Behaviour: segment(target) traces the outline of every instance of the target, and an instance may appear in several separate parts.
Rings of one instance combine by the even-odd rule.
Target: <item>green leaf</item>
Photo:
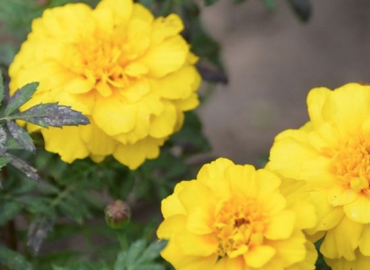
[[[4,80],[1,70],[0,71],[0,106],[4,98]]]
[[[32,153],[34,153],[36,152],[36,148],[31,137],[30,136],[27,131],[26,131],[14,122],[12,121],[7,121],[7,126],[10,133],[13,138],[26,150]]]
[[[185,116],[185,120],[184,125],[180,131],[172,136],[170,140],[172,142],[176,145],[178,145],[182,147],[183,154],[189,154],[200,153],[205,152],[210,150],[210,145],[206,137],[202,133],[202,124],[198,116],[193,112],[188,112]]]
[[[54,219],[47,217],[39,217],[34,220],[31,224],[28,231],[27,236],[28,240],[27,241],[27,245],[31,248],[34,253],[34,254],[38,254],[39,251],[42,244],[44,240],[51,231],[53,227],[54,223]]]
[[[140,3],[149,9],[153,9],[152,8],[155,2],[154,0],[139,0]]]
[[[11,160],[11,158],[7,157],[0,157],[0,169],[8,164]]]
[[[59,105],[56,103],[50,103],[46,104],[42,104],[36,105],[25,111],[15,115],[13,115],[13,118],[23,120],[44,127],[50,127],[48,126],[56,127],[69,126],[82,125],[86,125],[90,123],[88,119],[80,112],[73,110],[69,106]]]
[[[21,212],[22,208],[21,204],[18,203],[13,201],[7,201],[4,203],[5,202],[1,202],[0,211],[0,226],[3,225],[10,220],[11,220]],[[1,259],[0,261],[1,263]]]
[[[7,151],[7,134],[4,128],[0,126],[0,153],[3,154]]]
[[[138,240],[130,246],[129,250],[127,252],[126,266],[128,267],[135,264],[136,261],[143,252],[146,246],[146,241],[144,240]]]
[[[11,270],[31,270],[32,268],[31,264],[21,255],[20,254],[9,249],[1,245],[0,246],[0,266],[3,265],[7,267]]]
[[[166,242],[164,241],[159,242],[159,241],[153,243],[146,247],[146,240],[138,240],[130,246],[127,251],[121,251],[118,255],[117,259],[114,266],[114,270],[164,270],[164,265],[159,264],[154,261],[156,259],[160,256],[160,252],[163,248]]]
[[[8,116],[28,101],[30,100],[30,99],[37,89],[37,88],[39,84],[39,83],[35,82],[27,84],[15,92],[15,94],[11,97],[7,106],[5,110],[5,115]]]
[[[276,0],[260,0],[265,6],[269,11],[274,11],[276,9],[277,5],[275,1]]]
[[[308,0],[287,0],[287,1],[299,19],[300,19],[304,22],[306,22],[310,19],[312,11],[311,5]]]
[[[217,0],[204,0],[204,2],[206,6],[210,6],[216,3],[217,2],[219,1]]]
[[[167,242],[168,241],[157,241],[152,243],[145,249],[145,250],[142,254],[137,261],[137,263],[144,263],[149,261],[153,261],[155,259],[159,257],[160,252],[165,246]]]
[[[38,174],[36,169],[30,165],[25,161],[15,156],[8,153],[7,152],[6,157],[11,158],[10,162],[9,163],[17,169],[24,174],[29,178],[36,181],[40,181],[41,180],[39,175]]]

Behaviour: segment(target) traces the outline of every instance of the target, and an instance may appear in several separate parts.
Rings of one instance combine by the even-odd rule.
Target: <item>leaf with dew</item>
[[[36,169],[30,165],[25,161],[11,154],[7,153],[6,152],[5,157],[12,159],[8,162],[17,169],[24,174],[29,178],[37,182],[41,180],[40,176],[38,174]]]
[[[12,121],[7,121],[7,126],[10,133],[13,138],[26,150],[35,154],[36,148],[31,137],[30,136],[27,131],[26,131],[21,127],[14,122]]]
[[[43,127],[60,127],[65,126],[86,125],[90,123],[88,118],[84,116],[81,112],[76,111],[72,109],[69,106],[59,105],[56,103],[48,103],[46,104],[42,104],[36,105],[25,111],[15,115],[14,114],[12,118],[26,121]]]
[[[27,244],[32,250],[34,254],[38,254],[42,244],[44,240],[47,236],[52,230],[54,224],[54,220],[52,218],[48,217],[39,217],[31,223],[27,235],[28,241],[27,239]]]
[[[27,84],[15,92],[13,96],[11,97],[7,106],[5,110],[5,115],[8,116],[28,101],[29,101],[32,96],[36,91],[39,84],[40,83],[34,82]]]

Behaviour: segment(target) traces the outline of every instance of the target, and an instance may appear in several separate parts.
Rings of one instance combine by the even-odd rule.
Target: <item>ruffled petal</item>
[[[335,259],[343,257],[348,260],[356,260],[355,251],[359,244],[359,240],[362,230],[363,225],[352,221],[348,218],[344,217],[338,225],[332,229],[327,232],[323,242],[320,248],[320,252],[326,257],[331,259]]]
[[[62,128],[55,128],[51,127],[47,129],[41,129],[41,131],[45,141],[45,149],[50,152],[57,153],[60,155],[62,160],[68,163],[72,163],[74,160],[86,158],[90,154],[85,144],[80,135],[80,131],[79,127],[72,127],[66,126]]]
[[[153,77],[162,77],[181,68],[184,64],[189,50],[188,46],[183,38],[179,36],[175,36],[165,40],[160,44],[156,46],[151,46],[147,53],[140,61],[148,67],[149,71],[149,75]]]

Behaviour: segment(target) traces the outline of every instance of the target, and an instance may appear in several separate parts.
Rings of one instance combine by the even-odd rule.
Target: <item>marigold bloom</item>
[[[37,103],[58,102],[63,105],[68,105],[88,116],[92,124],[88,126],[41,129],[46,145],[47,150],[61,155],[62,160],[69,162],[89,156],[98,163],[108,155],[113,155],[117,160],[133,169],[143,163],[146,158],[152,159],[158,156],[160,147],[168,137],[181,127],[183,120],[183,112],[197,107],[198,102],[197,90],[202,79],[194,66],[197,58],[189,52],[189,46],[179,33],[184,29],[181,19],[175,14],[155,19],[145,7],[130,0],[102,0],[94,10],[86,4],[71,4],[46,10],[41,17],[33,21],[32,30],[12,64],[9,71],[11,79],[11,95],[24,84],[34,81],[40,82],[39,88],[32,100],[22,107],[22,111]],[[30,132],[41,128],[29,125]]]
[[[328,264],[335,270],[357,270],[370,269],[370,166],[370,86],[352,83],[343,86],[333,91],[325,88],[315,88],[309,94],[307,100],[310,121],[298,130],[287,130],[278,135],[272,148],[268,168],[279,173],[283,176],[305,181],[313,201],[316,206],[319,220],[318,224],[310,233],[316,233],[316,239],[326,234],[320,249]]]
[[[263,169],[256,171],[252,165],[236,165],[227,159],[221,158],[204,166],[199,172],[196,180],[183,181],[176,185],[174,193],[162,201],[162,211],[164,218],[158,229],[157,234],[160,239],[169,239],[168,243],[161,255],[178,270],[221,270],[225,269],[240,270],[262,269],[267,270],[277,269],[302,270],[314,269],[316,254],[312,243],[308,242],[301,230],[307,228],[315,226],[316,218],[313,206],[306,201],[306,197],[302,195],[300,187],[290,188],[287,184],[282,194],[280,190],[281,181],[275,174]]]

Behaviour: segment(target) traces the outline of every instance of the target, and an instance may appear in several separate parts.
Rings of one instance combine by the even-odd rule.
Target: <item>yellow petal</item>
[[[116,149],[113,154],[116,159],[123,164],[127,165],[131,170],[133,170],[140,166],[144,162],[146,158],[151,159],[156,158],[159,154],[159,146],[163,145],[164,140],[157,140],[149,137],[132,144],[124,145],[122,144],[118,145]]]
[[[201,79],[199,74],[195,67],[190,65],[186,65],[178,70],[164,77],[153,80],[151,82],[153,90],[161,96],[168,99],[185,99],[189,97],[194,91],[198,89]]]
[[[329,205],[336,206],[346,205],[347,204],[352,202],[357,198],[357,194],[351,189],[346,189],[338,185],[336,185],[329,190],[328,195],[328,201]]]
[[[323,87],[319,88],[316,88],[310,91],[307,97],[307,103],[310,119],[315,128],[319,126],[325,121],[322,110],[327,98],[331,93],[332,92],[328,89]]]
[[[132,14],[132,18],[139,19],[144,21],[149,24],[150,24],[153,22],[154,18],[153,14],[146,8],[141,4],[135,3],[133,7]]]
[[[179,247],[183,252],[185,254],[195,256],[199,256],[204,257],[209,256],[215,253],[218,247],[218,240],[216,236],[212,234],[206,235],[197,235],[189,232],[186,230],[178,234],[173,239]]]
[[[338,225],[332,229],[328,231],[320,248],[320,252],[326,257],[332,259],[343,257],[348,260],[356,260],[355,250],[358,246],[358,242],[361,234],[363,225],[352,221],[348,218],[344,217]]]
[[[278,260],[280,260],[284,267],[301,261],[305,259],[306,253],[306,246],[305,248],[306,239],[303,233],[299,230],[295,230],[290,238],[286,240],[266,240],[264,244],[271,246],[276,250],[276,256]]]
[[[368,224],[364,225],[363,224],[363,229],[362,233],[360,237],[359,244],[359,248],[362,254],[366,256],[370,256],[370,225]]]
[[[189,232],[200,235],[212,233],[213,229],[211,225],[213,221],[213,216],[211,212],[206,211],[202,208],[195,208],[188,212],[188,218],[186,227]]]
[[[161,205],[161,209],[163,216],[165,219],[171,216],[175,215],[186,214],[186,212],[181,202],[179,201],[178,196],[179,192],[185,187],[183,187],[184,183],[180,182],[175,186],[174,193],[171,195],[162,200]]]
[[[165,40],[165,41],[157,46],[151,46],[147,53],[140,61],[148,67],[149,71],[149,75],[155,77],[162,77],[181,68],[185,62],[189,50],[188,46],[183,38],[179,36],[175,36]]]
[[[175,103],[177,108],[182,111],[188,111],[196,108],[200,103],[199,98],[197,94],[194,93],[189,96],[191,97],[181,100],[177,100],[173,102]]]
[[[125,99],[118,94],[105,98],[97,98],[92,114],[92,117],[98,127],[102,129],[108,135],[112,136],[127,132],[134,128],[136,118],[135,118],[137,107],[135,104],[129,104],[124,100]]]
[[[108,136],[97,127],[95,123],[92,122],[90,125],[82,126],[80,128],[81,136],[84,141],[86,146],[91,154],[92,155],[96,156],[100,156],[100,158],[103,156],[111,155],[114,151],[118,143],[113,139],[109,136]]]
[[[72,127],[66,126],[62,128],[55,128],[41,129],[41,131],[45,141],[45,149],[50,152],[57,153],[60,155],[62,160],[68,163],[72,163],[76,159],[81,159],[85,158],[90,154],[85,144],[80,135],[80,131],[79,127]]]
[[[195,209],[199,208],[207,213],[214,213],[214,209],[216,204],[216,199],[212,193],[211,189],[205,185],[198,181],[188,181],[187,183],[183,183],[183,189],[179,192],[178,197],[185,209],[188,213],[195,210]]]
[[[94,88],[95,82],[95,80],[91,80],[78,76],[74,76],[76,77],[71,78],[68,82],[64,84],[64,89],[70,93],[73,94],[78,94],[85,93],[90,91]]]
[[[132,0],[103,0],[97,5],[96,10],[103,9],[107,9],[112,11],[114,16],[114,22],[116,25],[121,24],[126,24],[129,19],[130,18],[133,6]]]
[[[176,108],[169,102],[164,102],[164,109],[160,115],[156,116],[153,117],[151,122],[149,131],[149,135],[155,138],[161,138],[166,137],[172,134],[174,131],[175,123],[176,125],[177,115]]]
[[[150,87],[147,81],[145,80],[138,80],[133,83],[128,87],[124,89],[121,93],[127,100],[130,103],[139,102],[142,98],[145,95],[150,91]]]
[[[152,44],[156,45],[162,43],[166,38],[177,35],[178,34],[183,30],[184,26],[181,19],[178,15],[174,14],[170,14],[170,15],[164,18],[165,17],[160,17],[154,20],[153,27],[151,38],[152,40]]]
[[[368,198],[363,196],[357,196],[356,200],[344,206],[343,209],[347,217],[356,222],[365,223],[370,223],[370,217],[369,212],[370,206],[370,202]]]
[[[248,251],[244,256],[245,263],[250,267],[255,268],[260,268],[264,266],[266,264],[273,258],[276,253],[276,251],[273,247],[269,246],[256,246]]]
[[[170,239],[176,235],[178,233],[184,230],[185,228],[186,220],[186,216],[184,215],[174,215],[164,220],[159,226],[157,232],[157,237],[160,239]]]
[[[270,221],[267,228],[266,232],[264,233],[265,237],[269,239],[274,240],[286,239],[290,237],[293,232],[293,230],[295,227],[296,217],[293,211],[284,211],[270,218]]]
[[[277,135],[274,144],[270,151],[270,161],[266,167],[270,170],[277,172],[285,177],[290,178],[297,179],[301,180],[303,178],[298,178],[301,173],[301,168],[303,163],[308,161],[317,159],[319,157],[319,153],[309,144],[307,135],[305,132],[298,130],[287,130]]]

